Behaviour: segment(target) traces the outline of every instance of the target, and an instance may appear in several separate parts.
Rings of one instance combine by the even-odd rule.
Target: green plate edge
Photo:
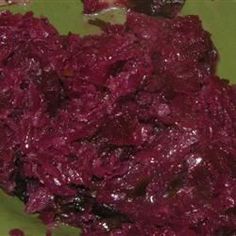
[[[186,4],[183,10],[184,15],[190,14],[195,15],[199,15],[203,23],[205,29],[212,34],[212,38],[220,55],[220,59],[218,67],[218,75],[222,78],[230,80],[232,83],[236,83],[236,20],[236,0],[187,0]]]
[[[229,80],[233,83],[236,83],[236,59],[236,0],[187,0],[186,4],[182,12],[183,15],[199,15],[202,21],[204,26],[212,35],[213,40],[220,55],[220,62],[218,68],[218,75]],[[33,4],[26,6],[13,6],[5,8],[1,8],[1,10],[9,10],[16,13],[23,13],[29,11],[33,11],[36,16],[42,16],[47,17],[52,24],[57,28],[60,33],[65,34],[69,32],[78,33],[82,35],[90,34],[98,31],[98,28],[88,25],[86,17],[82,15],[82,5],[80,0],[34,0]],[[0,236],[8,236],[9,230],[16,228],[22,229],[25,233],[26,236],[45,236],[46,230],[36,216],[30,216],[25,214],[23,205],[18,199],[8,196],[0,191]],[[53,232],[53,236],[80,236],[80,230],[71,227],[61,226]],[[113,11],[100,15],[99,17],[106,20],[119,23],[124,22],[123,11]]]

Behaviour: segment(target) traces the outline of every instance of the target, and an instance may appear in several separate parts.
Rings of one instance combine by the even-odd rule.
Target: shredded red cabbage
[[[0,185],[8,193],[19,197],[26,205],[27,213],[39,213],[42,220],[48,225],[60,221],[83,229],[83,235],[143,235],[234,235],[236,227],[236,89],[225,80],[219,79],[215,74],[217,59],[217,53],[208,33],[203,30],[200,20],[195,16],[178,17],[174,19],[157,19],[136,13],[129,13],[126,25],[105,26],[103,35],[81,37],[77,35],[62,36],[44,19],[33,18],[32,14],[15,15],[8,12],[0,14]]]
[[[94,0],[82,0],[82,1],[84,5],[84,13],[89,14],[94,13],[114,7],[124,7],[128,9],[132,9],[134,11],[144,13],[148,15],[152,15],[168,17],[175,17],[179,12],[183,6],[185,2],[185,0]]]

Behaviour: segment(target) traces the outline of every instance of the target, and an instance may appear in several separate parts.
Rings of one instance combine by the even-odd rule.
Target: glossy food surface
[[[123,143],[121,143],[125,141],[119,141],[119,138],[115,137],[116,138],[112,138],[109,133],[108,131],[108,133],[102,134],[106,136],[108,135],[108,137],[113,145],[119,145],[117,146],[123,145]],[[125,137],[127,138],[126,141],[124,142],[128,143],[127,142],[130,144],[128,145],[133,145],[137,144],[136,141],[139,142],[136,140],[132,140],[132,137],[130,140],[130,137]],[[168,110],[169,108],[165,106],[164,105],[162,110],[165,112],[159,114],[164,114],[164,115],[168,113]],[[128,122],[129,124],[129,119],[125,118],[125,121],[122,117],[121,122],[123,124]],[[101,209],[102,208],[95,207],[95,212],[101,211]],[[149,180],[145,181],[144,186],[147,185],[147,182],[151,181],[148,179]],[[120,65],[116,65],[115,70],[116,73],[115,74],[116,76],[117,71],[116,67]],[[67,76],[69,76],[70,78],[71,73],[67,73],[66,71]],[[103,81],[103,78],[101,78],[101,81],[98,81],[100,84],[102,80]],[[114,122],[117,123],[119,126],[120,122],[119,122]],[[210,64],[214,66],[214,61],[213,59],[213,64]],[[149,73],[147,70],[145,73]],[[99,176],[99,172],[102,170],[99,170],[98,173]],[[118,97],[119,95],[119,90],[118,92]],[[140,101],[144,100],[142,99],[142,97]],[[111,123],[112,125],[112,122],[108,122]],[[128,139],[130,141],[127,141],[127,140]],[[98,67],[101,68],[101,66]],[[117,72],[120,73],[120,71]],[[215,86],[216,85],[214,81]],[[130,92],[129,89],[128,92]],[[131,126],[129,125],[128,125],[129,127]],[[28,223],[29,222],[25,223],[28,224]],[[174,72],[174,67],[173,70]],[[91,76],[93,75],[88,75]],[[112,127],[111,130],[113,129]],[[69,72],[71,72],[70,70]],[[215,80],[211,80],[213,81]],[[95,83],[97,84],[97,82]],[[72,87],[74,87],[73,85]],[[114,89],[116,89],[115,87]],[[100,210],[98,210],[99,208]],[[100,212],[99,214],[101,214]],[[14,225],[13,227],[15,227]],[[72,40],[73,42],[73,39]],[[186,85],[187,87],[187,84]],[[122,90],[123,92],[123,89]],[[122,134],[121,135],[122,137]],[[200,162],[200,159],[199,160]],[[182,180],[182,177],[181,178]]]

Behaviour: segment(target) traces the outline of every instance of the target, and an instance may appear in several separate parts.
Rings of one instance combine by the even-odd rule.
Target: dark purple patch
[[[12,229],[11,231],[10,229],[9,236],[25,236],[24,232],[22,230],[18,229]]]

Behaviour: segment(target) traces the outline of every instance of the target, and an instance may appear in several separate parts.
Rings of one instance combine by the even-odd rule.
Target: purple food
[[[81,0],[84,4],[84,12],[87,14],[95,13],[100,11],[103,10],[114,7],[126,7],[124,8],[135,10],[133,11],[144,13],[148,15],[152,15],[168,17],[175,17],[181,9],[183,6],[185,2],[185,0]]]
[[[103,25],[103,35],[82,37],[72,34],[62,36],[44,19],[33,18],[32,14],[14,15],[8,12],[0,14],[0,186],[7,193],[18,196],[25,204],[27,213],[38,213],[45,224],[51,225],[56,222],[62,222],[82,229],[83,235],[91,236],[108,235],[118,236],[153,235],[186,235],[190,236],[205,235],[235,235],[236,225],[236,89],[229,82],[216,76],[215,72],[218,56],[209,34],[203,29],[198,16],[179,17],[172,19],[157,19],[137,13],[129,13],[126,25]]]
[[[11,231],[10,229],[9,236],[25,236],[24,232],[22,230],[18,229],[12,229]]]

